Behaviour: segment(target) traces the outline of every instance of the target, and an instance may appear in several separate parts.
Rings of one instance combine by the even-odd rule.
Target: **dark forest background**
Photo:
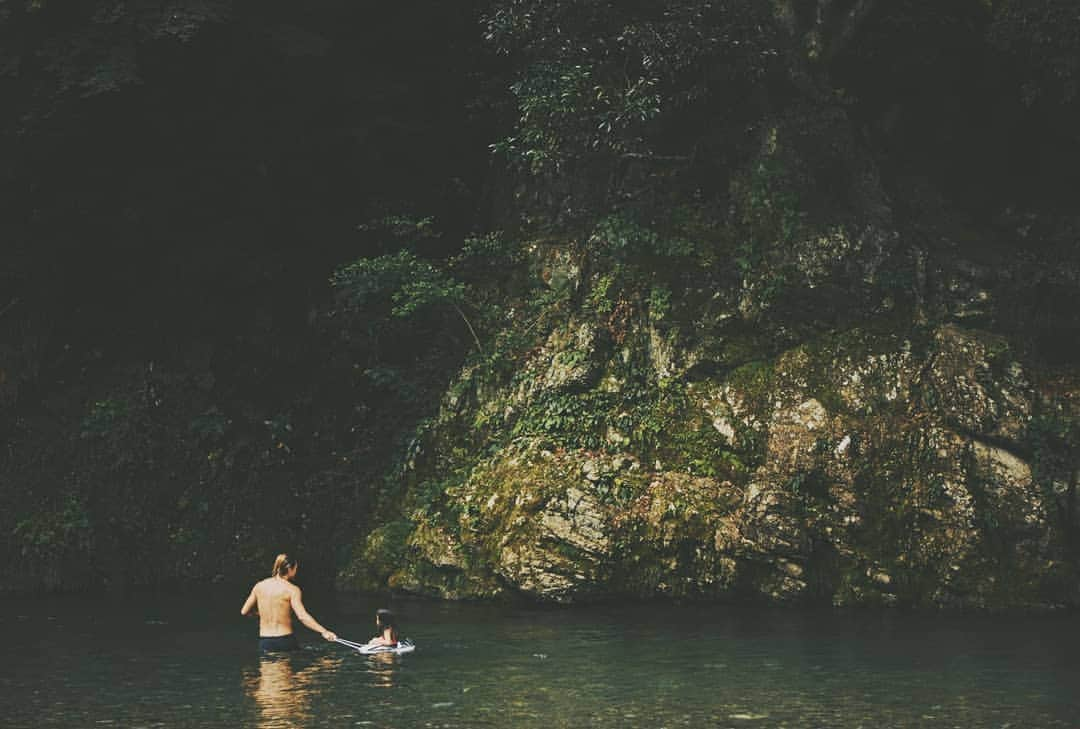
[[[734,172],[755,156],[764,118],[811,130],[842,120],[860,150],[837,147],[804,156],[817,198],[801,198],[808,216],[838,206],[837,198],[879,184],[889,198],[904,245],[903,262],[959,249],[1009,291],[1009,303],[986,315],[986,326],[1014,337],[1028,357],[1050,370],[1078,362],[1077,251],[1080,179],[1080,10],[1070,0],[982,0],[855,2],[580,2],[246,2],[242,0],[96,1],[4,0],[0,4],[0,493],[0,544],[16,590],[73,590],[247,579],[282,549],[299,550],[309,580],[328,584],[385,504],[417,433],[462,365],[490,349],[519,283],[513,266],[495,265],[509,240],[578,233],[618,209],[646,215],[687,200],[727,215]],[[384,261],[351,271],[397,281],[407,318],[330,283],[360,259]],[[933,298],[918,281],[900,285],[908,315],[935,318]],[[486,292],[465,306],[456,285]],[[767,265],[749,253],[739,266]],[[870,166],[879,180],[858,183]]]

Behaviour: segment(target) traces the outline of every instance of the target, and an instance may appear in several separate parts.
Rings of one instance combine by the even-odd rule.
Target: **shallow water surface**
[[[283,657],[261,658],[255,648],[256,625],[236,615],[245,593],[230,601],[139,598],[119,603],[96,599],[8,600],[0,608],[0,619],[9,649],[0,674],[4,726],[292,726],[445,727],[874,727],[1080,727],[1080,632],[1075,615],[1023,617],[817,612],[720,607],[614,606],[562,610],[407,601],[393,603],[418,651],[407,656],[363,656],[302,629],[305,649]],[[365,640],[372,634],[373,598],[339,598],[336,608],[308,600],[312,612],[346,639]]]

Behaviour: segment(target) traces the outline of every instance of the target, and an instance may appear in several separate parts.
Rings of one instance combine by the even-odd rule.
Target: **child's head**
[[[394,614],[389,609],[378,609],[376,615],[376,623],[380,629],[392,629],[396,628]]]

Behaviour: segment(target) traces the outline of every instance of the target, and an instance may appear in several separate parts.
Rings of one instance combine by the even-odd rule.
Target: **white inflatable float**
[[[338,637],[337,642],[347,646],[362,654],[369,655],[382,653],[399,654],[412,653],[415,649],[415,645],[407,639],[400,640],[397,644],[392,646],[384,645],[361,644],[339,638]]]

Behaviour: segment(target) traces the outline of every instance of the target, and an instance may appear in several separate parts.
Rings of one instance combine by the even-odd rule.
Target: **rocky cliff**
[[[1076,518],[1075,424],[1080,413],[1080,372],[1036,378],[1001,335],[952,323],[882,331],[863,326],[830,334],[726,371],[688,377],[687,358],[675,365],[651,328],[628,334],[621,346],[603,355],[590,345],[597,332],[592,324],[571,321],[556,329],[522,366],[529,382],[487,388],[468,371],[424,437],[404,477],[406,510],[362,540],[340,582],[347,587],[390,587],[454,598],[518,593],[562,603],[602,597],[757,598],[780,602],[985,607],[1075,604],[1079,593],[1073,553]],[[628,383],[618,375],[634,359],[647,363],[649,415],[622,413]],[[478,435],[490,419],[519,424],[538,401],[550,422],[519,428],[513,438]],[[589,447],[566,445],[574,431],[602,436]],[[630,432],[634,427],[655,429],[645,437]]]
[[[575,237],[520,240],[514,253],[529,282],[508,310],[494,351],[465,369],[444,397],[439,415],[420,430],[383,513],[385,523],[359,541],[338,583],[348,588],[394,588],[456,599],[522,593],[542,601],[569,602],[615,596],[766,600],[772,602],[970,607],[1075,605],[1080,597],[1077,568],[1080,371],[1069,356],[1053,358],[1051,317],[1039,291],[1074,290],[1080,280],[1070,224],[1035,234],[1016,210],[978,221],[955,210],[932,185],[885,177],[843,109],[821,105],[779,115],[761,126],[755,153],[730,176],[721,208],[674,199],[666,214],[613,216]]]

